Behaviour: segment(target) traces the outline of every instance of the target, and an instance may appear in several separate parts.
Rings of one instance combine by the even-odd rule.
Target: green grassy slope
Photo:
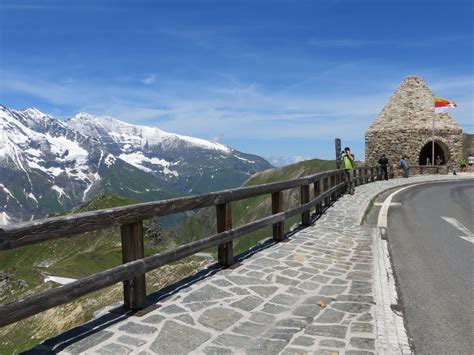
[[[75,278],[79,278],[121,264],[121,240],[118,228],[112,228],[87,233],[74,237],[59,239],[0,253],[0,303],[4,304],[59,285],[43,281],[47,275]],[[119,284],[86,296],[73,302],[47,311],[32,317],[0,329],[0,354],[11,354],[27,349],[45,339],[73,326],[81,324],[91,318],[94,311],[121,300],[123,287]],[[159,269],[160,277],[157,270],[147,274],[148,293],[175,282],[190,274],[203,263],[200,258],[189,258]],[[150,255],[176,246],[172,236],[161,229],[155,220],[145,222],[145,254]],[[132,204],[138,202],[133,199],[119,197],[108,193],[104,193],[75,209],[71,212],[81,212]]]
[[[271,169],[256,174],[252,176],[245,182],[243,186],[250,186],[292,179],[317,173],[318,172],[336,169],[335,161],[329,161],[316,159],[301,162],[277,169]],[[208,208],[201,211],[193,217],[186,220],[181,224],[176,234],[178,235],[180,244],[204,238],[216,233],[215,208]],[[238,226],[272,214],[271,213],[271,197],[268,195],[243,200],[232,203],[232,212],[233,226]],[[234,253],[237,254],[242,252],[257,244],[260,241],[271,236],[271,227],[267,227],[234,241]],[[284,210],[299,205],[299,189],[292,189],[284,192]],[[300,219],[296,216],[286,221],[285,226],[286,231]],[[215,247],[211,252],[215,253]]]

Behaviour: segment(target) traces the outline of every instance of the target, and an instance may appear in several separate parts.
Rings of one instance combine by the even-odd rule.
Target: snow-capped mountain
[[[204,140],[165,132],[155,127],[136,126],[108,117],[95,117],[84,112],[64,122],[33,108],[17,111],[0,105],[0,225],[17,221],[41,217],[49,213],[70,209],[98,192],[108,191],[124,196],[146,201],[200,193],[238,186],[251,174],[271,167],[269,163],[257,156],[245,154],[223,145]]]

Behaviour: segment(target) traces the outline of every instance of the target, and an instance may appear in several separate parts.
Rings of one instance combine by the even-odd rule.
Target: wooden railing
[[[248,187],[238,188],[194,196],[146,203],[50,218],[0,227],[0,251],[60,238],[74,236],[82,233],[120,225],[121,235],[123,264],[91,275],[70,283],[0,306],[0,326],[4,326],[73,300],[77,298],[120,282],[124,284],[124,309],[139,310],[146,306],[146,295],[145,273],[214,246],[218,246],[218,262],[223,266],[233,265],[233,240],[267,226],[273,225],[273,237],[276,242],[284,239],[284,221],[290,217],[301,214],[302,225],[311,225],[310,212],[313,207],[318,215],[334,201],[343,194],[346,187],[344,170],[340,169],[320,173],[296,179]],[[143,220],[212,206],[216,206],[217,226],[217,234],[180,246],[173,250],[144,257]],[[271,194],[272,214],[268,216],[238,227],[232,228],[231,202],[266,194]],[[379,167],[361,167],[354,170],[356,185],[364,184],[382,178]],[[283,191],[293,188],[300,188],[301,201],[299,206],[283,211]],[[314,185],[314,197],[310,196],[310,185]]]

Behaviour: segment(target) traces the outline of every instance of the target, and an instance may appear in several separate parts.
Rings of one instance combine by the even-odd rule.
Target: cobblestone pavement
[[[130,317],[100,330],[66,347],[62,353],[137,354],[182,354],[186,353],[207,354],[372,354],[377,352],[377,339],[374,276],[374,227],[359,225],[367,207],[374,196],[390,187],[427,180],[456,178],[452,176],[420,176],[411,178],[377,182],[357,187],[355,195],[344,195],[313,225],[294,234],[287,243],[278,243],[244,260],[241,267],[223,270],[178,292],[161,302],[161,307],[141,317]]]

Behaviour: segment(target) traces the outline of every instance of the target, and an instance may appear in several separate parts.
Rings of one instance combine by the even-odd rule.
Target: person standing
[[[386,154],[382,154],[378,161],[379,164],[381,168],[383,178],[386,180],[388,180],[388,168],[387,170],[388,164],[388,160],[385,155]]]
[[[408,178],[409,176],[409,168],[408,164],[406,160],[407,159],[406,155],[404,156],[402,156],[399,163],[403,170],[403,176],[404,178]]]
[[[353,170],[354,166],[354,155],[350,153],[350,148],[345,146],[344,150],[343,161],[343,166],[345,170],[345,173],[347,185],[347,192],[354,196],[355,193],[355,187]]]

